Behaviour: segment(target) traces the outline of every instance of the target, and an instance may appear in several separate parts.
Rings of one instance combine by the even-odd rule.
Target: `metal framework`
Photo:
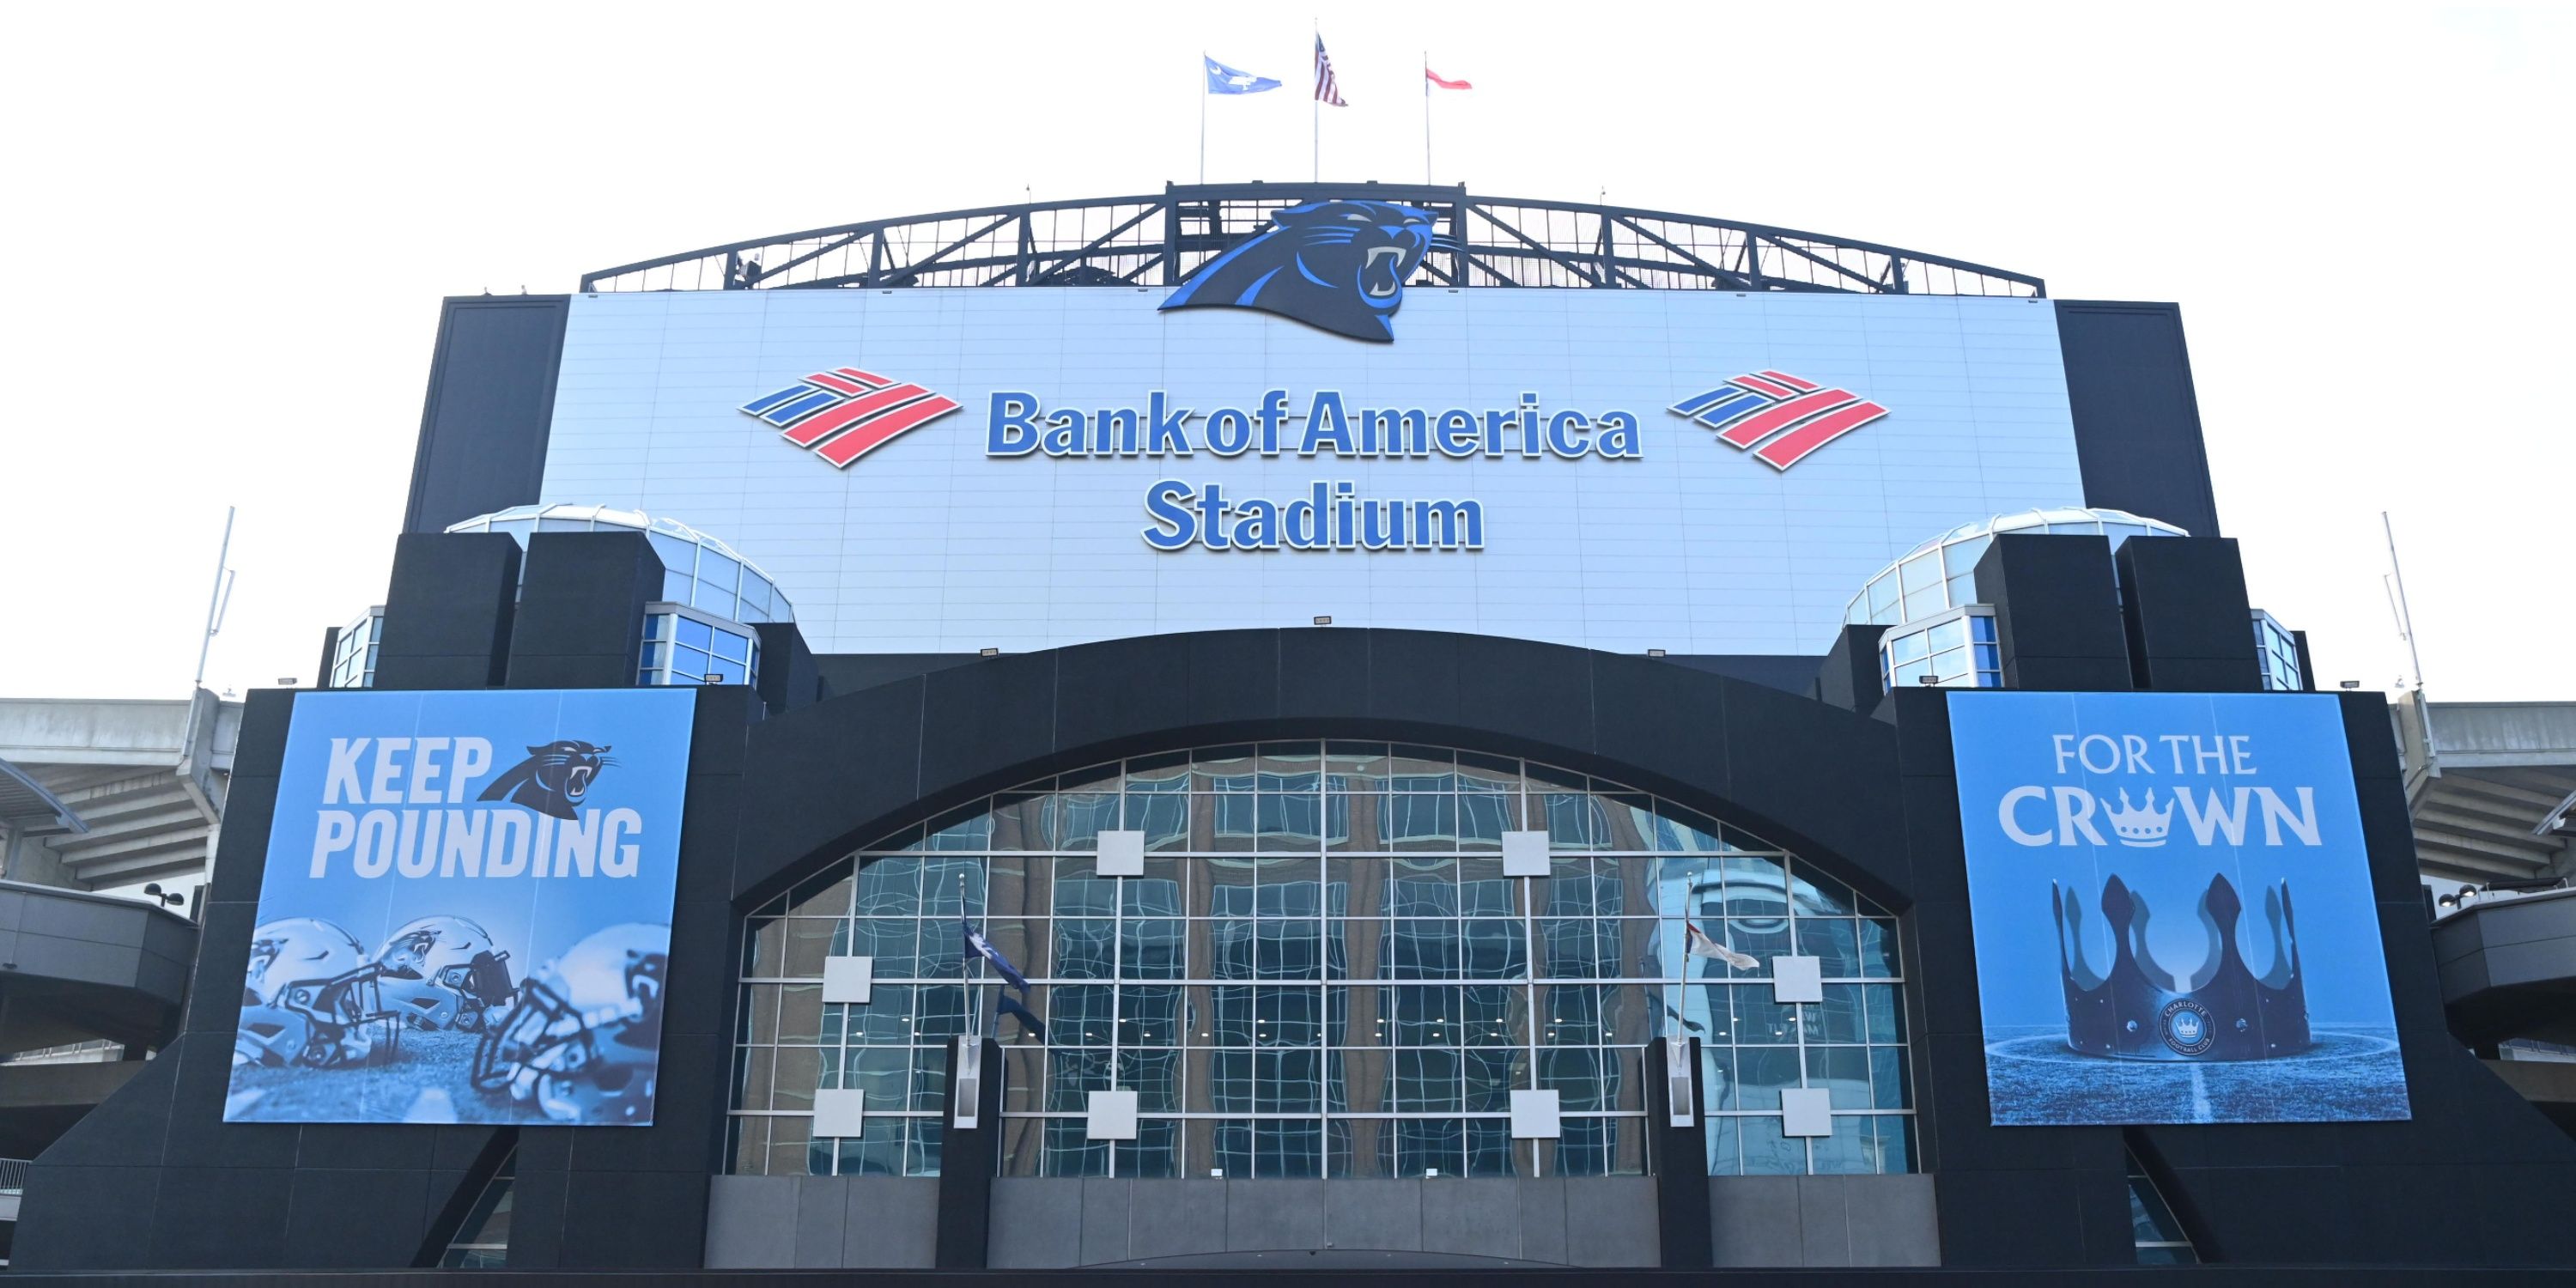
[[[1456,185],[1249,184],[1168,186],[1160,195],[1010,205],[855,223],[710,247],[589,273],[580,282],[583,292],[949,286],[1176,286],[1226,249],[1264,230],[1276,209],[1315,199],[1394,200],[1435,212],[1441,228],[1412,285],[1690,289],[2044,297],[2042,278],[1871,243],[1755,224],[1613,206],[1476,196]]]

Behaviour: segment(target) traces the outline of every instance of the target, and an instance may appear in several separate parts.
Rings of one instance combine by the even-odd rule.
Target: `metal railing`
[[[24,1190],[32,1160],[8,1158],[0,1158],[0,1194],[16,1194]]]
[[[1683,289],[2043,297],[2043,279],[1994,267],[1867,242],[1757,224],[1616,206],[1470,195],[1463,185],[1236,184],[1171,186],[1159,195],[1008,205],[855,223],[715,246],[596,271],[580,279],[583,292],[746,289],[894,288],[924,286],[1175,286],[1225,250],[1267,228],[1273,211],[1311,200],[1393,201],[1431,212],[1440,230],[1412,280],[1413,285]]]

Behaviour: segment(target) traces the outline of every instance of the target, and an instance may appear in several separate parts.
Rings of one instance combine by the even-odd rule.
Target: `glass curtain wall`
[[[730,1143],[733,1171],[778,1174],[937,1174],[948,1040],[974,1025],[1004,1046],[1003,1169],[1007,1175],[1329,1177],[1606,1175],[1647,1171],[1643,1046],[1675,1030],[1702,1041],[1708,1166],[1722,1173],[1911,1171],[1911,1109],[1894,920],[1827,875],[1754,838],[1617,784],[1517,759],[1381,743],[1304,742],[1218,747],[1115,763],[1025,786],[853,853],[754,915],[746,928]],[[998,977],[962,951],[969,921],[1026,974],[1044,1038],[997,1011]],[[1085,1140],[1087,1092],[1138,1091],[1141,1129],[1132,1143]],[[862,1138],[810,1137],[815,1088],[864,1088],[868,1113]],[[1781,1088],[1831,1088],[1836,1134],[1811,1140],[1782,1136]],[[1824,959],[1825,1003],[1773,1005],[1770,959],[1791,952]],[[1553,1142],[1509,1137],[1510,1091],[1557,1089],[1564,1132]],[[863,1006],[821,1003],[823,960],[835,954],[873,957],[873,999]],[[1144,877],[1096,876],[1097,834],[1116,827],[1145,832]],[[1501,834],[1523,828],[1550,834],[1550,877],[1504,878]],[[1688,954],[1686,924],[1756,960],[1748,969]]]

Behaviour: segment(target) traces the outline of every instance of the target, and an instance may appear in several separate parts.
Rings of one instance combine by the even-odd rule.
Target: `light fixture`
[[[299,681],[298,677],[280,677],[276,679],[275,684],[280,687],[293,687],[297,685]]]
[[[2359,690],[2362,686],[2362,682],[2357,680],[2345,680],[2338,683],[2340,688],[2346,690]]]
[[[1917,676],[1917,684],[1923,686],[1934,686],[1940,684],[1940,677],[1930,672]]]
[[[1318,626],[1327,626],[1332,624],[1332,617],[1329,615],[1318,615],[1313,617],[1312,624]]]
[[[990,657],[999,655],[1001,651],[998,647],[989,647],[984,647],[979,650],[979,656]]]

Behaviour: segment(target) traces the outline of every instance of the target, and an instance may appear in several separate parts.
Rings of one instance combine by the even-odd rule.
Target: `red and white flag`
[[[1473,88],[1472,83],[1466,80],[1450,80],[1441,77],[1426,66],[1424,70],[1429,85],[1448,90],[1469,90]]]
[[[1329,57],[1318,33],[1315,42],[1315,98],[1318,103],[1336,106],[1348,106],[1339,94],[1337,80]]]

